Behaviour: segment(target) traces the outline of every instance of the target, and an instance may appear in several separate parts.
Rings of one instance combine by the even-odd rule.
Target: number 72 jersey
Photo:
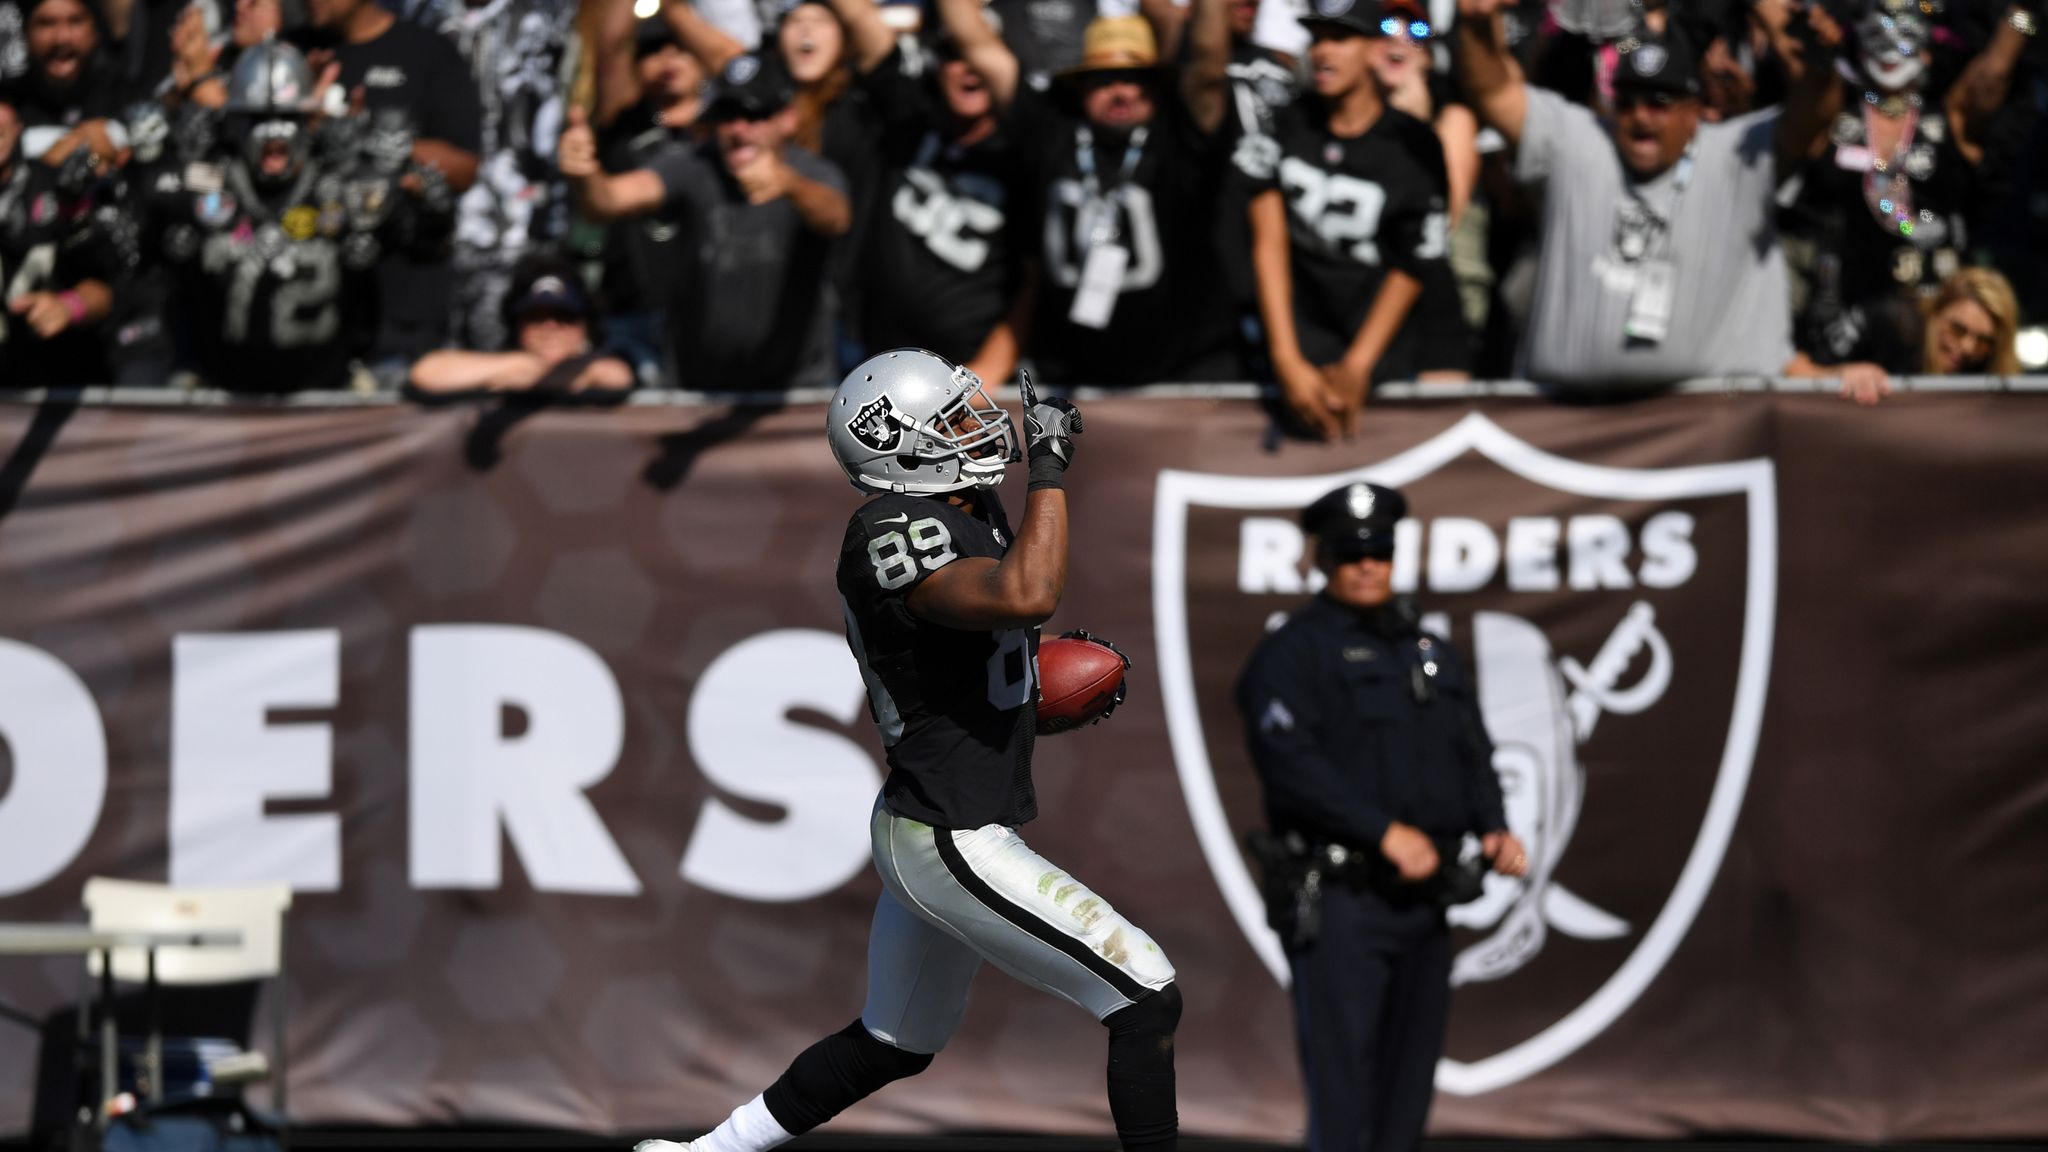
[[[949,829],[1021,824],[1037,815],[1029,764],[1036,730],[1036,629],[966,630],[945,627],[912,614],[906,600],[929,575],[964,557],[1002,558],[1011,540],[1008,525],[994,491],[974,495],[982,511],[973,512],[936,497],[884,494],[868,500],[849,520],[837,570],[849,645],[860,667],[891,770],[883,792],[886,804],[896,813]]]

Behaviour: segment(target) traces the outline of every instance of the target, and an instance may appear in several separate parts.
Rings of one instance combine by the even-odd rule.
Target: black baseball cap
[[[1299,23],[1312,32],[1319,26],[1346,30],[1370,37],[1384,36],[1382,24],[1388,13],[1383,0],[1312,0],[1310,13],[1300,18]]]
[[[1621,55],[1616,65],[1613,81],[1615,91],[1665,93],[1676,96],[1697,97],[1701,92],[1697,56],[1686,36],[1674,26],[1661,37],[1650,35],[1645,29],[1638,32],[1636,46]]]
[[[789,105],[794,96],[794,86],[780,60],[772,53],[746,53],[734,57],[708,86],[702,120],[708,124],[730,119],[760,120],[772,116]]]
[[[1394,553],[1394,526],[1408,514],[1405,497],[1396,489],[1365,482],[1356,482],[1328,492],[1309,505],[1302,513],[1302,529],[1319,540],[1319,550],[1341,562],[1370,557],[1388,560]]]
[[[535,277],[512,306],[511,311],[515,319],[521,319],[539,312],[587,317],[589,309],[585,295],[573,279],[549,271]]]

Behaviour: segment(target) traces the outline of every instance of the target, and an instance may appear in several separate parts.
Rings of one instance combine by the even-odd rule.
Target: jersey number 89
[[[950,531],[937,518],[925,518],[909,524],[905,532],[891,531],[871,539],[867,549],[879,583],[886,590],[899,589],[913,582],[917,577],[920,564],[927,571],[936,571],[957,557],[951,546]]]

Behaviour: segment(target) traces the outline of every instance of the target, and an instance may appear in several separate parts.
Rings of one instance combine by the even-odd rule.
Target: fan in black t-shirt
[[[858,252],[856,288],[861,298],[861,337],[872,350],[920,347],[967,366],[989,381],[1006,380],[1015,369],[1018,340],[1010,313],[1027,262],[1014,221],[1025,201],[1020,158],[1000,126],[991,89],[947,35],[901,45],[872,0],[832,0],[850,35],[869,139],[863,150],[874,160],[873,210]]]
[[[1385,43],[1377,0],[1362,0],[1334,15],[1303,18],[1313,37],[1310,53],[1314,93],[1278,116],[1271,166],[1243,173],[1261,187],[1251,204],[1255,270],[1273,365],[1288,409],[1308,431],[1325,436],[1351,431],[1367,390],[1375,381],[1464,372],[1463,321],[1446,262],[1448,185],[1441,143],[1429,125],[1387,105],[1373,73],[1372,57]],[[1433,333],[1449,330],[1459,338],[1439,342]]]
[[[1018,62],[991,29],[975,0],[940,0],[946,26],[1009,115],[1009,125],[1039,195],[1037,234],[1041,248],[1030,341],[1031,354],[1042,377],[1053,382],[1120,385],[1179,380],[1226,379],[1241,375],[1227,292],[1220,287],[1213,228],[1215,198],[1228,157],[1228,32],[1220,0],[1195,0],[1188,26],[1188,58],[1177,77],[1160,67],[1151,26],[1138,16],[1098,18],[1086,33],[1082,65],[1063,74],[1050,96],[1019,84]]]
[[[340,66],[339,84],[351,94],[361,91],[364,107],[372,113],[403,114],[412,135],[411,160],[436,169],[457,197],[468,191],[477,178],[482,140],[479,89],[472,72],[452,42],[438,33],[401,21],[374,0],[307,0],[313,28],[297,40],[318,69],[328,53]],[[445,343],[454,293],[453,271],[445,253],[402,255],[382,262],[378,270],[382,315],[374,356],[410,359]]]

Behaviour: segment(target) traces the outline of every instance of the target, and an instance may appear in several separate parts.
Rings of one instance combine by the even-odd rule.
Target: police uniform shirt
[[[974,828],[989,824],[1020,825],[1037,815],[1029,764],[1036,730],[1035,680],[1036,628],[989,631],[950,629],[913,615],[907,597],[932,573],[961,557],[1003,557],[1011,541],[1007,520],[992,490],[975,494],[976,513],[953,505],[942,498],[889,494],[872,497],[850,517],[837,570],[837,584],[844,602],[848,641],[868,686],[871,713],[881,733],[890,769],[882,797],[893,812],[943,828]]]
[[[378,319],[378,269],[404,253],[424,227],[414,200],[392,177],[324,170],[313,160],[293,182],[276,191],[256,188],[235,156],[212,163],[170,164],[146,182],[143,254],[170,267],[175,287],[171,301],[187,358],[209,386],[242,392],[279,392],[347,387],[351,360],[369,355]]]
[[[1469,671],[1455,649],[1441,637],[1383,626],[1390,612],[1363,614],[1318,596],[1261,641],[1237,686],[1237,701],[1273,828],[1375,851],[1391,820],[1417,827],[1440,842],[1506,828],[1500,789]],[[1418,702],[1414,685],[1426,680],[1430,699]]]
[[[1312,362],[1329,363],[1341,358],[1365,320],[1389,269],[1400,269],[1424,283],[1424,291],[1374,370],[1375,380],[1411,379],[1424,365],[1424,328],[1449,326],[1462,334],[1457,297],[1447,290],[1448,182],[1441,143],[1430,125],[1389,106],[1362,136],[1346,139],[1332,133],[1318,100],[1305,100],[1279,112],[1275,125],[1276,155],[1269,170],[1245,172],[1263,188],[1277,188],[1286,200],[1294,315],[1302,350]]]
[[[1136,137],[1088,128],[1096,184],[1113,207],[1118,242],[1130,255],[1107,328],[1076,325],[1069,317],[1089,246],[1082,206],[1089,199],[1081,152],[1083,122],[1058,110],[1053,97],[1020,84],[1009,117],[1014,136],[1029,162],[1040,201],[1029,226],[1039,247],[1040,267],[1031,350],[1041,375],[1049,381],[1113,385],[1239,377],[1228,299],[1217,288],[1219,270],[1214,229],[1217,195],[1235,133],[1228,115],[1216,134],[1204,134],[1186,112],[1173,75],[1162,72],[1154,93],[1155,115],[1134,152]]]
[[[60,191],[58,169],[17,157],[12,172],[0,181],[0,382],[11,388],[66,386],[110,383],[111,377],[100,325],[72,325],[53,339],[43,339],[29,324],[25,316],[4,309],[4,302],[29,293],[66,291],[87,280],[98,280],[112,288],[119,265],[105,238],[91,225],[86,203]]]
[[[667,205],[692,219],[694,243],[679,273],[688,278],[670,310],[670,338],[684,387],[708,390],[778,389],[828,384],[834,370],[826,283],[833,240],[810,230],[788,198],[752,205],[726,169],[714,143],[665,150],[648,165],[665,186]],[[846,194],[847,183],[837,167],[802,148],[788,144],[783,158],[799,176]],[[676,305],[687,299],[701,301],[701,307],[686,311]]]
[[[863,265],[861,332],[871,350],[921,346],[957,363],[970,360],[1009,307],[1017,289],[1019,258],[1013,249],[1022,230],[1008,227],[1019,176],[1017,154],[1001,131],[964,148],[946,141],[938,129],[947,115],[931,74],[937,63],[905,55],[900,48],[862,79],[877,121],[875,154],[881,170]]]

